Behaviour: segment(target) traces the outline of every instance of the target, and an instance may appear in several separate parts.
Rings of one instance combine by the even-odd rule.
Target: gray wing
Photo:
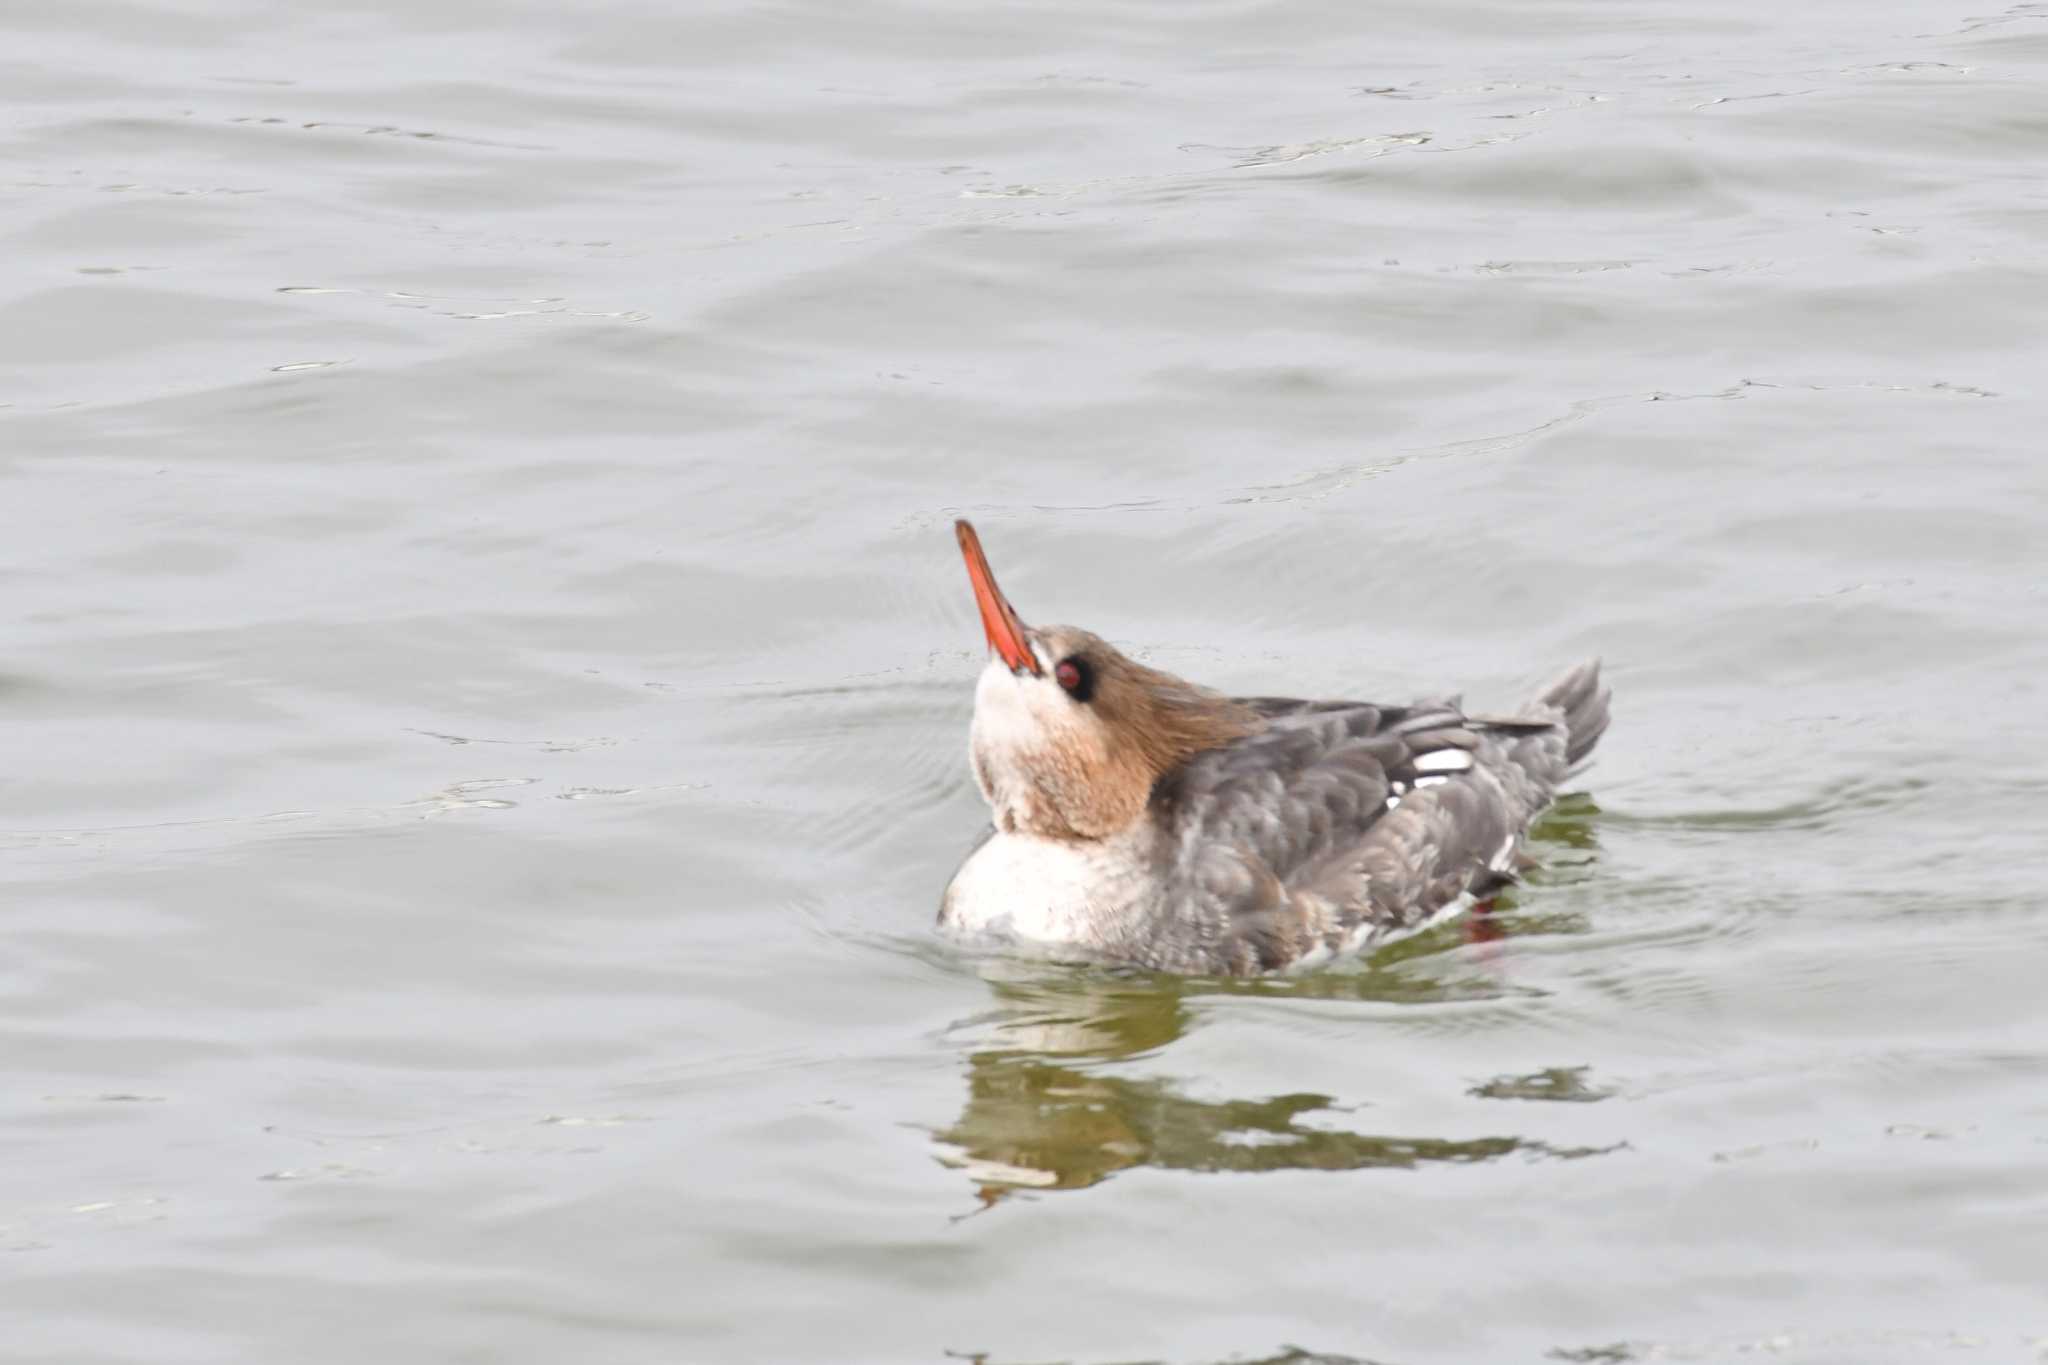
[[[1569,768],[1564,717],[1481,721],[1448,702],[1404,707],[1254,697],[1244,703],[1266,718],[1267,728],[1245,740],[1198,755],[1161,782],[1153,802],[1173,834],[1167,878],[1174,916],[1195,932],[1174,949],[1199,963],[1156,962],[1166,969],[1255,973],[1345,949],[1378,932],[1416,925],[1463,893],[1497,883],[1512,873],[1519,837]]]

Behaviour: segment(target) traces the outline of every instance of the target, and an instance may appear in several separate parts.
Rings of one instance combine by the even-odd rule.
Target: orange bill
[[[997,586],[976,533],[966,520],[957,520],[956,531],[976,597],[989,645],[1013,672],[1025,670],[1038,675],[1041,669],[1025,635],[1025,627]]]

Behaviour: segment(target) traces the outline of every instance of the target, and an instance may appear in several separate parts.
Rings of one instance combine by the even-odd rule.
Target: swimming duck
[[[938,919],[943,932],[969,943],[1181,974],[1240,976],[1311,967],[1418,929],[1514,880],[1529,824],[1584,762],[1607,726],[1609,696],[1593,660],[1567,671],[1514,717],[1470,716],[1454,700],[1400,705],[1222,695],[1131,659],[1093,633],[1070,626],[1027,627],[998,587],[975,530],[963,519],[955,527],[991,653],[977,683],[969,751],[974,779],[991,810],[992,826],[945,888]]]

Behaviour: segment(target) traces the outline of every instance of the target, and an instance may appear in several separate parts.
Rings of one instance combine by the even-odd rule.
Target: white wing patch
[[[1456,748],[1444,748],[1417,754],[1406,767],[1417,775],[1412,781],[1394,777],[1389,783],[1390,795],[1385,799],[1386,810],[1397,809],[1403,798],[1415,791],[1443,785],[1450,780],[1448,774],[1468,772],[1475,767],[1476,761],[1472,752]]]

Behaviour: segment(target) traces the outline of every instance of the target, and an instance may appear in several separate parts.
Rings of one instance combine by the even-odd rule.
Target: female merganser
[[[943,896],[938,923],[952,935],[1073,958],[1177,973],[1238,976],[1315,965],[1420,926],[1514,879],[1528,825],[1584,760],[1608,724],[1608,697],[1594,660],[1567,672],[1516,718],[1471,717],[1454,700],[1393,707],[1359,702],[1226,697],[1129,659],[1091,632],[1064,626],[1027,628],[998,588],[974,530],[964,519],[955,526],[993,656],[978,681],[970,747],[973,776],[992,810],[993,828],[957,871]]]

